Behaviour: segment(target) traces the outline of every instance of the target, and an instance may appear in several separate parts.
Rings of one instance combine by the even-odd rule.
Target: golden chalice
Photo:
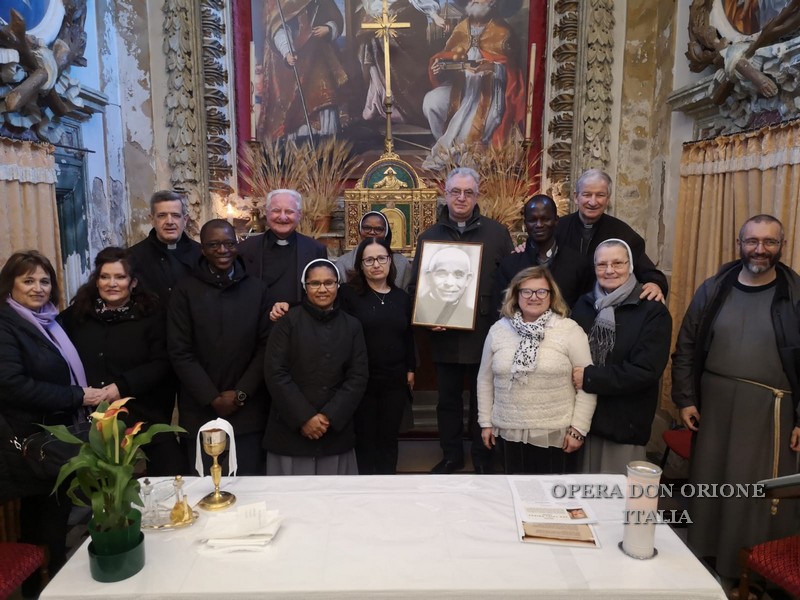
[[[223,509],[235,503],[236,497],[231,493],[224,491],[220,491],[220,482],[222,469],[218,462],[218,457],[225,451],[227,444],[227,436],[224,430],[220,429],[211,429],[202,432],[202,446],[205,453],[212,457],[213,461],[210,471],[214,485],[214,491],[206,495],[199,503],[200,507],[207,510],[218,510]]]

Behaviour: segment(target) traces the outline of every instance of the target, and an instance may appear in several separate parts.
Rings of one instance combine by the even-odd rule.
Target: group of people
[[[623,472],[630,460],[644,459],[659,396],[659,381],[669,358],[672,321],[663,301],[668,291],[666,279],[647,256],[642,238],[625,223],[606,213],[612,191],[610,178],[600,170],[586,171],[575,184],[576,213],[559,219],[553,199],[536,194],[522,208],[528,243],[515,249],[506,227],[480,213],[478,173],[463,167],[450,172],[438,221],[419,236],[418,243],[480,244],[480,263],[449,271],[442,256],[423,265],[392,252],[390,224],[381,212],[368,212],[360,221],[361,242],[333,263],[322,244],[296,231],[302,215],[301,195],[292,190],[273,190],[266,199],[267,233],[238,242],[232,225],[216,218],[202,225],[199,244],[185,234],[189,214],[183,195],[160,191],[151,198],[152,232],[132,248],[106,248],[97,255],[93,272],[61,315],[57,274],[48,259],[35,251],[15,252],[0,273],[0,427],[20,441],[35,432],[39,423],[77,423],[98,403],[130,396],[130,421],[172,422],[177,395],[177,417],[192,442],[203,423],[221,416],[233,425],[240,475],[389,474],[397,471],[399,425],[414,388],[417,363],[412,323],[418,282],[474,277],[475,298],[467,298],[463,282],[436,297],[448,314],[457,314],[469,299],[472,327],[425,326],[437,380],[437,421],[443,458],[430,472],[446,475],[464,468],[464,390],[469,392],[468,428],[475,473],[492,473],[500,462],[507,473]],[[673,396],[686,426],[696,433],[691,476],[697,483],[745,483],[797,471],[800,431],[795,389],[800,384],[796,356],[800,343],[800,277],[779,261],[785,233],[776,218],[761,214],[745,222],[738,238],[741,256],[700,288],[683,321],[673,362]],[[769,505],[697,500],[692,538],[704,554],[720,557],[719,569],[731,570],[730,550],[798,524],[797,504]],[[55,569],[63,561],[64,503],[22,483],[24,536],[31,541],[50,541]],[[186,473],[195,462],[195,444],[163,433],[147,449],[150,475]],[[722,528],[720,519],[735,519],[746,527]]]

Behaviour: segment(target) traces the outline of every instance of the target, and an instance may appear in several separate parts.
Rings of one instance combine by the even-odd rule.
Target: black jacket
[[[167,355],[165,315],[160,311],[145,317],[135,303],[128,312],[112,321],[101,319],[93,309],[85,319],[79,319],[73,305],[60,314],[59,320],[80,354],[89,386],[98,388],[112,383],[116,384],[122,398],[134,396],[126,405],[129,412],[124,418],[128,427],[141,420],[148,424],[159,423],[170,423],[175,399],[176,381]]]
[[[583,390],[597,395],[597,406],[591,423],[591,433],[618,443],[644,445],[648,442],[659,396],[659,380],[667,364],[671,340],[672,320],[667,308],[660,302],[639,299],[641,286],[637,285],[627,299],[615,309],[616,333],[615,345],[604,366],[587,366],[584,371]],[[593,292],[580,297],[570,317],[578,322],[588,335],[591,331],[596,315]]]
[[[608,239],[615,238],[623,240],[630,246],[634,262],[634,274],[640,283],[654,283],[658,285],[666,297],[668,291],[667,279],[664,274],[656,268],[652,261],[646,254],[645,243],[642,237],[623,221],[608,214],[603,214],[594,225],[594,233],[588,245],[584,245],[582,235],[584,227],[577,211],[559,219],[556,228],[555,237],[560,248],[568,247],[584,255],[592,264],[595,250],[600,243]]]
[[[301,305],[293,308],[276,323],[270,335],[266,353],[265,374],[272,400],[270,414],[264,439],[264,447],[272,453],[288,456],[329,456],[343,453],[353,448],[355,443],[353,415],[364,394],[368,379],[368,358],[361,325],[357,319],[336,307],[331,311],[323,312],[304,301]],[[330,428],[319,440],[310,440],[300,433],[301,426],[318,413],[324,414],[330,420]]]
[[[171,294],[177,283],[192,272],[201,255],[200,245],[184,233],[178,241],[175,250],[171,251],[157,238],[155,229],[150,230],[148,237],[129,248],[130,252],[134,258],[140,283],[159,297],[164,307],[168,306]]]
[[[475,207],[463,233],[450,221],[448,208],[445,204],[442,208],[437,222],[421,234],[418,239],[417,257],[414,261],[412,281],[408,292],[413,296],[418,285],[419,267],[422,245],[426,241],[461,242],[482,243],[483,247],[480,269],[475,327],[473,331],[452,329],[441,332],[430,332],[429,336],[433,361],[445,363],[479,364],[485,338],[496,316],[492,300],[494,273],[501,261],[513,252],[513,244],[507,228],[497,221],[481,215],[479,207]]]
[[[723,265],[716,275],[704,281],[696,292],[685,314],[677,339],[675,351],[672,357],[672,400],[680,409],[695,405],[700,411],[701,403],[700,385],[706,359],[711,342],[711,328],[715,318],[737,279],[742,267],[742,262],[738,260]],[[796,414],[795,424],[800,427],[800,275],[782,263],[776,265],[776,286],[771,309],[774,331],[783,370],[790,383]]]
[[[201,258],[193,274],[179,282],[174,291],[168,314],[168,354],[180,382],[179,405],[179,422],[193,438],[203,424],[218,417],[210,403],[224,390],[244,391],[248,396],[245,405],[226,419],[232,423],[236,435],[263,431],[268,403],[263,375],[264,351],[269,332],[268,312],[271,302],[267,288],[259,279],[247,275],[240,260],[236,260],[232,280],[212,273],[205,258]]]
[[[0,411],[16,435],[23,438],[41,430],[36,424],[71,424],[73,418],[83,402],[84,393],[80,386],[71,385],[69,366],[56,347],[31,324],[23,319],[3,301],[0,310]]]
[[[297,269],[295,273],[287,273],[283,276],[294,278],[297,299],[303,297],[302,285],[300,279],[303,270],[308,263],[318,258],[327,258],[327,250],[324,245],[310,237],[295,232],[296,238],[296,259]],[[263,280],[264,276],[263,264],[265,245],[268,239],[267,233],[249,237],[240,243],[238,248],[239,254],[243,261],[248,274]],[[273,301],[287,301],[282,298],[274,298]]]
[[[590,260],[571,247],[558,247],[556,255],[552,260],[550,270],[565,300],[570,307],[574,306],[580,295],[591,290],[594,279],[594,272]],[[537,251],[529,239],[524,252],[511,254],[503,259],[496,271],[493,289],[493,304],[498,314],[502,304],[504,292],[509,286],[511,281],[516,274],[525,269],[537,265],[536,258]]]

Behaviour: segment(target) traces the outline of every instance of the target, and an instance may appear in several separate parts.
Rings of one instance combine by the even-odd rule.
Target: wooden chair
[[[20,499],[11,499],[0,505],[0,600],[8,598],[24,581],[39,569],[43,588],[49,581],[48,562],[48,554],[46,546],[39,546],[31,544],[18,543],[20,536]]]
[[[0,600],[5,600],[27,579],[40,569],[42,580],[42,588],[46,585],[49,579],[46,567],[47,563],[47,553],[45,547],[21,543],[1,542],[0,547]]]
[[[682,458],[688,460],[691,454],[691,444],[692,432],[687,429],[670,429],[663,432],[662,437],[666,445],[660,466],[663,470],[667,463],[669,452],[672,451]]]
[[[738,599],[747,600],[752,597],[750,585],[750,571],[757,573],[800,600],[800,534],[756,544],[751,548],[740,549],[739,558],[742,571],[738,591]],[[765,497],[770,498],[800,498],[800,475],[791,475],[759,483],[765,484]]]

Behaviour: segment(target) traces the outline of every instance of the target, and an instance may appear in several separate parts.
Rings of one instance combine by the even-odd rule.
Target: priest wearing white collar
[[[286,189],[272,190],[267,196],[266,205],[267,233],[250,237],[239,245],[239,254],[244,261],[248,274],[258,277],[268,285],[272,296],[276,301],[270,312],[270,317],[275,320],[287,312],[289,307],[299,304],[302,298],[300,276],[304,267],[313,260],[319,258],[327,258],[327,251],[324,245],[311,238],[296,231],[302,217],[302,197],[296,190]]]
[[[186,235],[185,228],[188,222],[188,205],[186,197],[180,192],[169,190],[162,190],[154,193],[150,200],[150,213],[153,227],[146,238],[129,249],[139,268],[139,281],[144,287],[157,295],[165,309],[168,304],[173,289],[179,280],[190,274],[198,261],[201,253],[199,244]]]

